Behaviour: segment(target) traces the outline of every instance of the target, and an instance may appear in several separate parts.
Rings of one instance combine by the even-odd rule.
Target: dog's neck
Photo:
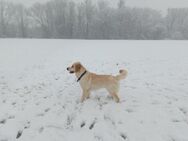
[[[77,71],[75,74],[78,79],[85,71],[87,71],[83,66],[78,73]]]

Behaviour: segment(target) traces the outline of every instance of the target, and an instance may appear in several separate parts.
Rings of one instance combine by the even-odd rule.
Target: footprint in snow
[[[156,105],[160,104],[160,102],[155,100],[156,101],[151,102],[152,105]]]
[[[12,102],[12,105],[16,105],[16,102]]]
[[[40,105],[40,102],[38,102],[34,104],[37,106]]]
[[[44,113],[40,113],[38,114],[36,115],[40,117],[44,116]]]
[[[50,108],[48,108],[44,110],[46,111],[44,112],[49,112],[50,110]]]
[[[4,79],[6,77],[2,76],[1,75],[1,79]]]
[[[167,104],[171,105],[172,103],[170,100]]]
[[[1,101],[4,103],[6,103],[6,100]]]
[[[120,135],[125,141],[127,138],[126,134],[122,133]]]
[[[136,100],[132,100],[133,103],[138,103],[138,101]]]
[[[96,124],[96,121],[92,121],[94,122],[90,125],[89,129],[92,130],[93,129],[95,124]]]
[[[56,81],[60,79],[60,77],[55,77],[54,80],[56,80]]]
[[[80,126],[82,128],[87,124],[83,121]]]
[[[8,121],[6,120],[9,119],[14,119],[16,117],[13,115],[9,116],[7,117],[9,118],[0,120],[0,124],[4,124]]]
[[[103,141],[102,137],[98,136],[95,135],[94,138],[98,141]]]
[[[49,97],[46,96],[42,98],[46,99]]]
[[[74,119],[74,115],[72,114],[70,115],[68,115],[67,118],[66,124],[67,128],[72,128],[72,123]]]
[[[1,121],[0,119],[0,124],[5,124],[6,123],[6,119],[2,119]]]
[[[116,126],[116,125],[115,121],[111,119],[112,118],[106,115],[104,115],[104,119],[105,121],[109,121],[115,128]]]
[[[11,115],[7,118],[10,119],[15,119],[15,116],[13,115]]]
[[[18,131],[16,138],[17,139],[21,137],[23,132],[21,129],[20,131]]]
[[[134,112],[134,110],[132,109],[126,109],[127,112],[130,113]]]
[[[44,128],[45,127],[40,127],[42,128],[39,128],[38,132],[41,133],[43,132]]]
[[[181,121],[177,119],[173,119],[172,122],[176,123],[181,122]]]
[[[30,121],[29,121],[25,124],[24,129],[26,129],[30,128]]]
[[[24,103],[27,103],[28,101],[29,100],[24,100]]]
[[[187,110],[183,108],[179,108],[179,109],[185,116],[187,114]]]
[[[118,124],[121,125],[124,123],[122,121],[118,121]]]

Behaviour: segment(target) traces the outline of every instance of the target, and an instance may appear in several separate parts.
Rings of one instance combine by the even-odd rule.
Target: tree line
[[[108,2],[104,0],[101,0],[96,3],[92,3],[92,0],[86,0],[80,3],[76,3],[70,0],[52,0],[48,2],[42,4],[40,3],[36,3],[29,7],[25,7],[24,5],[7,2],[0,0],[0,38],[47,38],[70,39],[121,39],[150,40],[173,39],[185,40],[188,39],[188,8],[174,8],[168,9],[167,13],[164,17],[159,11],[153,9],[147,8],[133,8],[126,6],[125,0],[120,0],[115,7],[110,6]]]

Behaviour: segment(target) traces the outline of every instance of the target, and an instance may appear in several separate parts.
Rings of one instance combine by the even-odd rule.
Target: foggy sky
[[[163,12],[167,10],[167,8],[182,7],[188,7],[188,0],[126,0],[126,4],[129,6],[134,7],[147,7],[159,10]],[[16,2],[14,3],[20,2],[27,6],[29,6],[36,2],[45,2],[49,0],[7,0],[5,1],[9,1]],[[119,0],[108,0],[111,4],[112,5],[117,5],[117,1]],[[84,0],[75,0],[75,2],[79,2]],[[92,1],[96,1],[98,0],[94,0]]]

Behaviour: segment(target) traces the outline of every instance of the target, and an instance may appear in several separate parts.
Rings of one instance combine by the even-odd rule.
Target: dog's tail
[[[114,77],[118,80],[122,80],[126,78],[128,74],[128,71],[126,70],[120,70],[119,73],[121,73]]]

